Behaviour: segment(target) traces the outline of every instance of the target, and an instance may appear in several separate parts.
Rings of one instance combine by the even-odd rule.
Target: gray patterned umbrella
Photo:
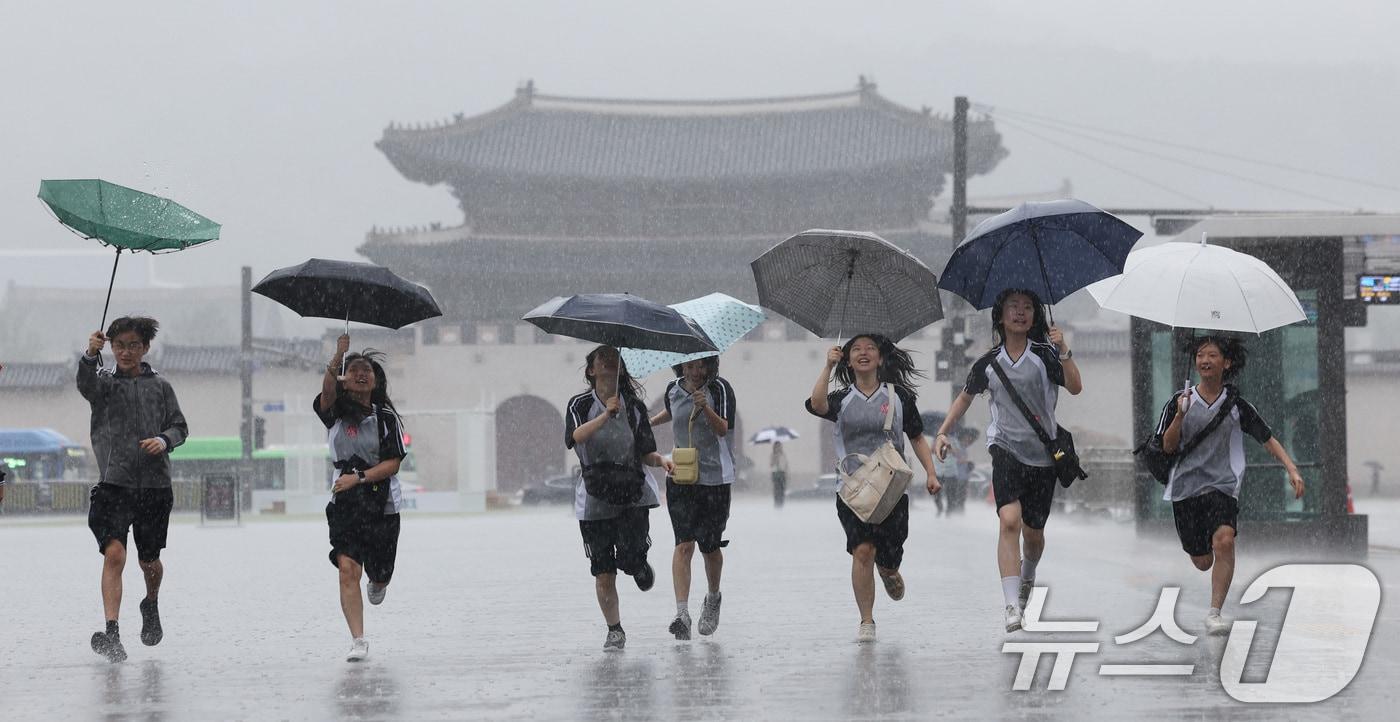
[[[896,341],[944,317],[935,274],[914,256],[872,233],[819,229],[804,231],[774,246],[751,263],[761,306],[773,310],[819,336],[840,338],[843,334],[878,333]]]

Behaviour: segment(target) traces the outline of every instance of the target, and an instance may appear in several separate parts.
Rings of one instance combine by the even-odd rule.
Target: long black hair
[[[994,332],[996,336],[996,346],[1003,346],[1005,342],[1005,331],[1002,319],[1005,305],[1010,296],[1017,294],[1026,295],[1031,301],[1034,308],[1032,326],[1028,333],[1028,338],[1033,341],[1048,342],[1049,323],[1046,309],[1036,293],[1025,289],[1007,289],[998,294],[991,310],[991,316]]]
[[[387,357],[383,352],[371,348],[367,348],[360,352],[348,354],[344,359],[344,366],[347,370],[352,363],[362,360],[367,362],[371,365],[375,379],[375,387],[371,393],[371,403],[392,411],[397,415],[397,411],[389,396],[387,376],[383,367],[383,363]],[[337,400],[347,397],[343,382],[338,379],[336,383]]]
[[[866,333],[854,336],[842,346],[842,358],[834,371],[835,379],[845,387],[852,386],[855,382],[855,374],[849,362],[851,348],[856,341],[863,338],[870,340],[876,345],[880,355],[880,364],[877,370],[877,379],[883,383],[890,383],[916,398],[915,380],[925,378],[926,374],[917,368],[909,352],[896,346],[889,338],[879,334]]]
[[[618,355],[619,372],[618,385],[619,391],[626,400],[643,403],[644,391],[642,384],[631,376],[627,369],[625,361],[618,350],[614,347],[604,344],[596,347],[587,354],[584,369],[584,380],[590,388],[595,388],[595,378],[590,374],[594,362],[598,355],[604,351],[609,350]]]
[[[1183,352],[1189,355],[1193,364],[1195,356],[1203,346],[1213,344],[1220,350],[1222,357],[1231,362],[1230,368],[1223,370],[1222,381],[1231,382],[1244,368],[1247,361],[1248,353],[1243,341],[1236,337],[1223,335],[1208,334],[1189,338],[1182,348]]]

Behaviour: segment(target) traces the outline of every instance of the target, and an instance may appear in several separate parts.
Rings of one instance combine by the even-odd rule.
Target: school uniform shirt
[[[574,450],[582,467],[602,462],[631,465],[641,469],[644,476],[643,496],[631,506],[651,508],[659,506],[660,497],[656,480],[642,461],[645,456],[657,450],[645,406],[639,400],[625,400],[625,411],[607,422],[585,442],[576,444],[572,435],[577,428],[606,412],[606,404],[591,390],[571,398],[566,407],[565,446]],[[614,518],[622,514],[626,507],[610,504],[588,494],[580,477],[575,483],[575,517],[581,521],[594,521]]]
[[[1169,501],[1179,501],[1216,490],[1237,498],[1246,466],[1243,436],[1249,435],[1262,445],[1273,437],[1271,429],[1252,404],[1239,397],[1236,390],[1230,387],[1211,403],[1207,403],[1193,386],[1191,403],[1182,422],[1180,444],[1185,445],[1210,423],[1228,396],[1236,400],[1228,416],[1188,454],[1177,459],[1162,498]],[[1164,407],[1156,433],[1163,434],[1177,414],[1178,392]]]
[[[988,447],[999,446],[1022,464],[1037,467],[1053,467],[1053,461],[1030,423],[1006,390],[990,363],[998,363],[1019,395],[1051,439],[1056,437],[1058,428],[1055,413],[1059,388],[1065,385],[1064,369],[1053,344],[1030,341],[1018,360],[1013,361],[1003,346],[997,346],[977,360],[970,369],[964,390],[970,395],[977,395],[990,390],[990,422],[985,433]]]
[[[345,462],[357,456],[370,467],[391,458],[403,459],[408,453],[403,443],[402,424],[396,411],[376,404],[365,407],[344,396],[339,396],[329,410],[322,411],[319,393],[313,402],[313,409],[328,429],[328,442],[332,459],[337,463]],[[402,505],[402,492],[398,476],[389,476],[390,497],[385,506],[384,514],[398,514]],[[335,470],[331,479],[331,484],[342,472]]]
[[[671,415],[676,448],[697,448],[699,463],[699,477],[696,484],[715,486],[734,483],[735,467],[731,433],[722,438],[716,435],[703,411],[697,414],[692,424],[690,415],[696,411],[690,392],[686,391],[680,379],[673,379],[666,388],[664,399],[666,409]],[[735,410],[733,389],[725,379],[717,377],[707,384],[710,407],[723,418],[731,432],[734,426]],[[689,434],[693,425],[694,435]]]
[[[810,398],[804,403],[809,413],[833,422],[833,440],[838,465],[850,454],[870,455],[888,440],[892,442],[898,452],[903,456],[905,448],[905,437],[916,438],[923,434],[923,423],[912,394],[892,384],[883,384],[868,397],[853,385],[827,394],[827,414],[819,414],[812,408]],[[884,433],[884,422],[891,402],[886,388],[895,389],[894,415],[889,436]],[[858,466],[852,458],[844,468],[849,472]]]

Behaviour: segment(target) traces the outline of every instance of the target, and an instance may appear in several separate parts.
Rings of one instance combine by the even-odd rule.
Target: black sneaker
[[[634,574],[634,580],[641,591],[648,591],[653,587],[655,579],[654,571],[649,562],[644,562],[643,566]]]
[[[91,639],[91,647],[94,652],[108,659],[109,662],[116,663],[127,660],[127,654],[120,640],[118,632],[95,632]]]
[[[163,631],[159,617],[157,599],[144,599],[140,604],[140,610],[143,624],[140,639],[145,646],[155,646],[163,639]]]

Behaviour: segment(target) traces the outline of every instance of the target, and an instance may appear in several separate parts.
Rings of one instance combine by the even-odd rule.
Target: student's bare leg
[[[146,588],[146,599],[157,600],[159,591],[163,578],[163,562],[159,559],[148,562],[139,562],[145,580]]]
[[[620,623],[619,599],[616,586],[616,572],[602,573],[595,576],[595,590],[599,606],[607,625],[612,626]]]
[[[364,637],[363,620],[363,599],[360,588],[360,580],[363,569],[361,565],[349,556],[342,554],[339,557],[339,587],[342,610],[353,639],[358,639]]]
[[[862,623],[873,622],[873,606],[875,594],[874,565],[875,549],[873,542],[863,542],[853,550],[852,555],[851,579],[855,598],[861,618]]]
[[[704,562],[708,586],[708,592],[712,594],[716,594],[720,592],[720,585],[724,561],[723,554],[721,549],[717,549],[712,552],[702,554]]]
[[[692,564],[695,545],[695,541],[686,541],[676,545],[673,552],[672,569],[675,598],[678,603],[688,601],[691,583]]]
[[[1016,501],[998,508],[999,528],[997,551],[998,566],[1001,577],[1019,576],[1021,571],[1020,566],[1021,539],[1024,527],[1021,515],[1021,503]],[[1043,551],[1043,535],[1041,541]]]
[[[1212,545],[1215,561],[1212,577],[1211,607],[1217,609],[1223,608],[1233,577],[1235,565],[1235,530],[1227,525],[1217,528],[1212,537]]]
[[[103,602],[105,621],[118,621],[123,591],[122,586],[122,575],[126,561],[126,548],[119,540],[113,539],[108,541],[103,553],[104,560],[101,578],[101,591]]]

